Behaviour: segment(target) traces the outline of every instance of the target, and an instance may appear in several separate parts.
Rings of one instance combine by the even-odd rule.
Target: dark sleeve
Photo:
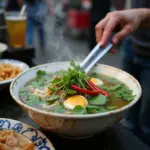
[[[107,13],[109,12],[110,8],[110,0],[92,0],[91,16],[92,18],[91,19],[95,21],[99,21],[104,18]]]
[[[6,8],[7,11],[19,11],[20,9],[20,7],[17,0],[8,0],[8,4]]]

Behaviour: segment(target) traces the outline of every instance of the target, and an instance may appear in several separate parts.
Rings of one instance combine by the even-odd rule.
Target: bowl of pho
[[[12,82],[10,88],[10,92],[13,98],[22,108],[36,124],[50,132],[54,132],[62,136],[73,138],[82,138],[91,136],[102,132],[113,126],[123,118],[127,110],[131,108],[138,101],[140,97],[142,92],[141,87],[138,81],[133,77],[127,73],[119,69],[109,66],[101,64],[98,64],[93,67],[91,71],[87,74],[78,66],[79,62],[70,61],[72,62],[59,62],[46,64],[32,68],[19,76]]]

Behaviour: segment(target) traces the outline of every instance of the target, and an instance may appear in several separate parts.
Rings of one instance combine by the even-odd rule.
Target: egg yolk
[[[67,104],[75,106],[79,105],[83,107],[85,107],[87,105],[87,101],[86,100],[83,96],[78,95],[74,95],[76,96],[73,96],[67,99],[65,102]]]
[[[96,78],[92,78],[90,79],[94,84],[98,82]]]

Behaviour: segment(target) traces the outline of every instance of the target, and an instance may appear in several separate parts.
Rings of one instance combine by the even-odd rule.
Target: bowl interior
[[[29,106],[25,106],[21,101],[19,97],[19,91],[22,86],[26,84],[26,83],[36,77],[36,73],[39,69],[45,71],[49,73],[54,73],[63,69],[67,69],[69,66],[69,62],[59,62],[57,63],[52,63],[39,66],[33,68],[29,70],[22,74],[13,81],[10,87],[10,90],[11,94],[17,103],[19,103],[19,104],[29,108]],[[124,107],[128,108],[126,107],[130,107],[133,105],[137,102],[141,95],[141,87],[138,81],[133,77],[127,73],[121,70],[110,66],[99,64],[98,64],[90,71],[92,72],[96,72],[105,75],[113,77],[121,81],[126,84],[129,88],[133,90],[133,94],[136,95],[135,99],[128,105]],[[126,108],[122,108],[119,110],[123,109],[125,109]],[[115,111],[117,112],[118,110],[113,111],[115,112]],[[31,108],[29,109],[33,109],[35,108]]]

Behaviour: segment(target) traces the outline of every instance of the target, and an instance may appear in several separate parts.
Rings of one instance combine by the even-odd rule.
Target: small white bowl
[[[40,126],[48,131],[57,133],[59,135],[71,138],[82,138],[97,134],[102,132],[111,127],[121,120],[124,116],[125,112],[134,105],[138,101],[140,97],[142,92],[141,87],[138,81],[133,77],[127,73],[119,69],[110,66],[99,64],[94,67],[92,71],[93,72],[99,73],[113,77],[121,81],[126,84],[129,88],[133,90],[133,94],[136,95],[136,96],[133,101],[126,106],[119,109],[108,112],[100,113],[97,114],[79,115],[61,114],[43,111],[32,107],[28,106],[22,102],[19,96],[19,89],[29,81],[36,77],[36,74],[37,70],[43,70],[47,72],[48,73],[54,73],[57,71],[61,71],[59,70],[64,69],[66,70],[69,66],[69,62],[58,62],[56,63],[52,63],[39,66],[33,68],[29,70],[22,74],[13,81],[10,87],[10,91],[11,95],[13,98],[22,108],[29,116],[32,120]]]
[[[0,64],[4,63],[13,65],[18,67],[22,69],[24,71],[22,73],[28,70],[29,68],[29,66],[25,63],[17,60],[9,59],[0,59]],[[0,81],[0,88],[4,85],[6,85],[12,82],[16,77],[14,78],[2,81]]]

